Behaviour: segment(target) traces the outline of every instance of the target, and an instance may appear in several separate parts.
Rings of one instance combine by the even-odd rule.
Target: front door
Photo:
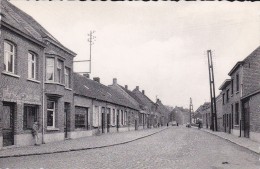
[[[101,123],[102,133],[105,133],[105,113],[102,113],[101,119]]]
[[[119,131],[119,113],[117,113],[117,123],[116,121],[117,127],[117,131]]]
[[[232,126],[231,121],[231,114],[227,115],[229,116],[228,120],[229,118],[229,132],[231,135],[231,130]]]
[[[243,107],[244,107],[243,113],[244,115],[244,137],[245,137],[249,138],[250,126],[250,115],[249,102],[245,102]]]
[[[15,105],[11,104],[4,103],[3,108],[3,146],[9,146],[14,145],[14,106]]]
[[[69,103],[65,103],[64,108],[64,130],[65,138],[68,138],[68,116],[70,109],[70,104]]]
[[[110,132],[110,113],[108,113],[107,116],[107,132]]]

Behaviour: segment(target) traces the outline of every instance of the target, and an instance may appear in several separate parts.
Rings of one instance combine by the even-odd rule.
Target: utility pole
[[[193,109],[192,98],[190,98],[190,125],[192,121],[192,115]]]
[[[210,90],[211,104],[211,129],[214,131],[218,131],[217,126],[217,118],[216,105],[215,90],[214,75],[213,66],[212,55],[211,50],[207,50],[208,61],[209,75]]]
[[[92,56],[92,45],[93,47],[95,40],[96,42],[96,38],[93,34],[96,32],[94,31],[90,31],[90,33],[88,35],[88,40],[89,44],[90,52],[89,60],[84,60],[72,61],[75,62],[89,62],[89,71],[83,72],[76,72],[79,73],[91,73],[91,69],[92,67],[91,63],[92,59],[91,60]]]

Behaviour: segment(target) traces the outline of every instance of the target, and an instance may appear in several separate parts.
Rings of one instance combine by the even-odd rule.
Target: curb
[[[121,142],[114,144],[100,146],[92,147],[82,148],[74,149],[62,150],[50,152],[34,153],[23,154],[7,155],[0,156],[0,160],[2,158],[17,157],[32,156],[37,155],[54,154],[62,153],[67,152],[79,151],[86,150],[98,149],[103,148],[110,147],[114,146],[121,145],[136,141],[150,136],[154,135],[167,129],[169,129],[169,127],[165,128],[159,131],[157,131],[153,133],[130,140],[122,142]]]
[[[242,145],[233,141],[223,137],[215,134],[207,131],[205,130],[200,130],[202,131],[210,134],[223,139],[229,141],[229,142],[234,144],[235,145],[239,146],[247,150],[249,150],[249,151],[258,155],[260,155],[260,152],[258,152],[249,148]]]

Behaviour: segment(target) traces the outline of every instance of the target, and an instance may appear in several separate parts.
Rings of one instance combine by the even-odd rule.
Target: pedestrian
[[[39,125],[37,121],[36,120],[33,124],[32,129],[32,134],[34,138],[35,142],[35,145],[37,146],[41,145],[38,143],[39,139],[38,133],[39,127]]]

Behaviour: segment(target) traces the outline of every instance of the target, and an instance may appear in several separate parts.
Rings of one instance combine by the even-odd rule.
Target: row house
[[[100,83],[100,78],[93,78],[93,80],[89,79],[89,75],[82,75],[74,73],[74,94],[75,116],[75,130],[71,134],[71,138],[76,138],[95,134],[124,131],[137,130],[138,126],[138,114],[139,110],[137,105],[131,103],[128,98],[116,90],[113,89]]]
[[[145,121],[146,125],[145,127],[149,128],[161,126],[162,125],[159,119],[160,119],[161,115],[156,109],[157,105],[148,97],[146,95],[144,90],[140,91],[139,88],[139,86],[135,86],[137,87],[132,91],[136,98],[140,101],[143,112],[146,112],[142,114],[147,116],[142,118],[147,120]]]
[[[156,113],[157,111],[160,117],[159,120],[159,124],[163,126],[169,125],[168,124],[170,121],[170,112],[163,104],[161,100],[157,98],[156,105],[157,105],[156,108]]]
[[[195,114],[200,114],[202,122],[202,126],[205,128],[210,128],[211,124],[211,114],[210,103],[208,102],[206,102],[198,108],[195,112]]]
[[[67,119],[68,124],[64,128],[64,119],[69,116],[64,115],[64,111],[69,115],[73,108],[73,92],[71,87],[73,84],[71,80],[71,73],[73,69],[73,58],[77,55],[65,47],[30,16],[14,6],[6,0],[1,0],[1,17],[0,60],[0,108],[1,112],[0,117],[0,148],[13,145],[20,146],[33,144],[33,140],[31,130],[34,121],[40,122],[40,137],[43,142],[49,142],[63,140],[66,136],[66,132],[70,130],[69,119]]]
[[[138,97],[136,97],[134,93],[130,90],[129,90],[127,85],[125,85],[125,87],[122,86],[117,83],[117,79],[115,78],[114,77],[112,85],[109,85],[109,87],[119,92],[123,95],[134,105],[139,108],[138,117],[138,128],[145,128],[147,122],[147,118],[148,112],[143,109],[144,106],[143,106],[141,101],[140,101]]]
[[[260,71],[259,67],[260,63],[260,49],[259,47],[254,51],[242,61],[237,62],[228,74],[231,77],[223,83],[220,88],[222,97],[223,124],[225,132],[233,134],[237,136],[249,138],[256,141],[260,141],[260,126],[259,128],[260,114],[259,106],[260,100],[260,84],[259,86],[260,78]]]

